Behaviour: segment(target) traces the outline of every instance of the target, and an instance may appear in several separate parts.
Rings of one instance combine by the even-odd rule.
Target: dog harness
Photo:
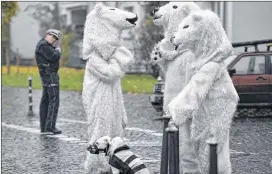
[[[126,145],[125,145],[116,149],[111,157],[110,156],[109,163],[110,165],[116,168],[120,171],[121,174],[137,174],[137,172],[138,172],[146,168],[146,167],[138,157],[134,155],[131,151],[129,151],[130,148]]]

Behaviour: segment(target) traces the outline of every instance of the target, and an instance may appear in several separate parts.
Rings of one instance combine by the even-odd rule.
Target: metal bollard
[[[26,115],[30,116],[34,116],[34,114],[32,106],[33,106],[32,101],[32,79],[30,76],[28,79],[28,84],[29,82],[28,87],[28,91],[29,95],[28,93],[29,99],[29,103],[28,114]]]
[[[209,164],[210,162],[209,169],[209,174],[218,174],[218,169],[217,162],[218,164],[217,153],[217,145],[215,137],[212,137],[208,139],[207,142],[209,144],[210,148],[210,160]]]
[[[172,120],[170,120],[168,124],[168,128],[167,126],[166,131],[168,133],[168,137],[169,141],[168,140],[169,146],[168,144],[169,162],[169,174],[179,174],[179,137],[179,133],[178,128],[177,128]]]
[[[160,174],[167,174],[168,172],[168,136],[166,130],[167,126],[168,128],[168,123],[171,117],[167,115],[164,113],[163,112],[163,116],[162,116],[164,124],[163,135],[162,146],[161,159],[161,163]]]

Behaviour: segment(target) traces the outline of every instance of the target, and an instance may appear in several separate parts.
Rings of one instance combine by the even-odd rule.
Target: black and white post
[[[33,107],[32,92],[32,77],[29,77],[28,80],[28,95],[29,101],[28,114],[26,115],[30,116],[34,116],[33,108],[32,105]]]
[[[168,158],[169,166],[169,174],[179,174],[179,131],[177,127],[175,125],[173,121],[174,120],[170,120],[166,129],[166,131],[168,135],[168,152],[169,156]]]
[[[208,145],[209,143],[210,149],[210,160],[209,164],[210,162],[209,169],[209,174],[218,174],[218,168],[217,164],[218,166],[217,150],[217,144],[216,140],[214,136],[210,137],[207,141]]]
[[[168,135],[166,131],[166,129],[168,126],[169,121],[171,118],[169,115],[164,112],[163,113],[163,123],[164,121],[163,136],[162,144],[161,159],[160,174],[167,174],[168,172],[168,160],[169,162],[168,153]]]

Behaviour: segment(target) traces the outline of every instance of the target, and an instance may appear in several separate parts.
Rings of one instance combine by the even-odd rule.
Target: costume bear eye
[[[116,10],[114,9],[109,9],[112,10]]]
[[[175,5],[172,7],[175,9],[178,7]]]
[[[186,25],[182,28],[185,29],[189,27],[189,25]]]

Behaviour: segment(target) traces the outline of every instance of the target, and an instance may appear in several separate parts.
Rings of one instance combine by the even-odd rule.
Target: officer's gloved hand
[[[58,47],[54,49],[58,51],[61,53],[61,49],[62,48]]]

